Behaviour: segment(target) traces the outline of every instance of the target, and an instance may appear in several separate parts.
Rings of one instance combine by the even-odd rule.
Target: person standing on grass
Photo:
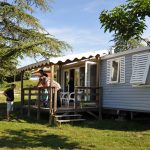
[[[13,107],[14,97],[14,90],[16,86],[15,84],[11,84],[11,87],[7,89],[4,91],[4,95],[6,96],[7,108],[7,119],[9,122],[10,118],[10,113],[14,112],[13,111]]]

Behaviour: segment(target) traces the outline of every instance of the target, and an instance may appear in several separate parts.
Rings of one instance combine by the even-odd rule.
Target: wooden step
[[[97,104],[93,102],[94,103],[90,102],[88,102],[86,103],[85,101],[84,106],[94,107],[98,105]]]
[[[56,121],[60,123],[71,122],[76,122],[85,121],[87,119],[71,119],[67,120],[58,120]]]
[[[55,115],[55,119],[56,118],[69,117],[82,117],[82,115],[78,114],[66,115],[68,114],[65,115]]]

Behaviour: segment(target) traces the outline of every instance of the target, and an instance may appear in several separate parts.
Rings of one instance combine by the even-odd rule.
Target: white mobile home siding
[[[132,85],[130,82],[131,77],[132,73],[132,55],[136,54],[134,53],[129,53],[131,54],[126,54],[119,57],[125,56],[125,83],[107,84],[107,60],[109,60],[109,57],[105,59],[102,59],[100,63],[101,63],[100,68],[100,86],[104,87],[103,88],[103,96],[102,107],[104,108],[129,110],[130,111],[149,112],[150,112],[150,87],[132,87]],[[143,53],[143,51],[141,51],[137,53]],[[112,58],[116,58],[118,57],[114,57]]]

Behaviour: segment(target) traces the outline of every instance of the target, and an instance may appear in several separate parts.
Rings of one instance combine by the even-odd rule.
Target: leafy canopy
[[[0,58],[1,70],[5,70],[6,68],[7,72],[9,67],[10,69],[9,63],[10,65],[13,61],[14,66],[16,66],[17,59],[18,57],[22,58],[26,56],[32,56],[36,57],[40,55],[46,58],[52,56],[56,56],[61,54],[65,49],[70,48],[70,46],[66,43],[55,38],[51,34],[47,33],[43,27],[40,24],[37,18],[33,17],[32,13],[33,13],[35,9],[40,9],[45,11],[49,10],[50,6],[49,5],[49,0],[14,0],[6,1],[6,0],[0,2]]]
[[[143,46],[142,41],[140,39],[138,40],[134,38],[131,38],[127,41],[122,38],[122,36],[116,35],[114,35],[114,39],[113,40],[115,44],[116,45],[112,46],[112,49],[114,49],[114,52],[117,53],[118,52],[127,50],[139,47],[139,46]]]
[[[142,38],[143,31],[146,29],[145,18],[150,16],[150,0],[127,0],[126,3],[117,7],[116,7],[110,11],[106,10],[103,10],[100,14],[100,18],[101,27],[104,27],[104,32],[108,31],[110,32],[114,32],[114,42],[117,36],[119,41],[120,37],[122,41],[123,40],[126,42],[130,41],[132,39],[136,39],[134,40],[140,41]]]

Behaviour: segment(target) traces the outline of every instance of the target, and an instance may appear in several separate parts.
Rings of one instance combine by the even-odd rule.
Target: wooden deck
[[[73,107],[69,107],[61,106],[63,107],[58,107],[56,111],[56,115],[58,113],[73,112],[80,112],[93,111],[97,111],[100,109],[96,106],[90,107],[89,106],[85,107],[77,107],[76,109]],[[43,112],[49,112],[50,110],[50,108],[42,107],[40,107],[40,111]],[[34,105],[30,105],[30,109],[33,110],[37,110],[38,108],[38,106]],[[24,105],[23,107],[24,109],[28,109],[28,105]]]
[[[41,106],[41,100],[40,100],[42,92],[41,92],[44,88],[24,88],[22,94],[22,100],[21,105],[22,103],[22,109],[27,109],[28,113],[27,113],[30,118],[31,112],[30,114],[31,110],[36,110],[37,112],[37,118],[39,121],[40,117],[40,112],[48,112],[49,114],[49,121],[51,125],[51,123],[53,119],[57,114],[64,113],[73,113],[88,112],[92,114],[92,111],[98,112],[99,114],[99,119],[101,119],[101,108],[102,92],[102,88],[100,87],[76,87],[75,90],[75,103],[72,105],[67,106],[65,105],[60,106],[62,107],[57,107],[57,98],[58,98],[56,89],[53,87],[50,87],[46,88],[48,90],[49,99],[49,103],[47,107],[45,107]],[[83,95],[79,94],[83,99],[79,101],[78,96],[78,90],[83,91]]]

